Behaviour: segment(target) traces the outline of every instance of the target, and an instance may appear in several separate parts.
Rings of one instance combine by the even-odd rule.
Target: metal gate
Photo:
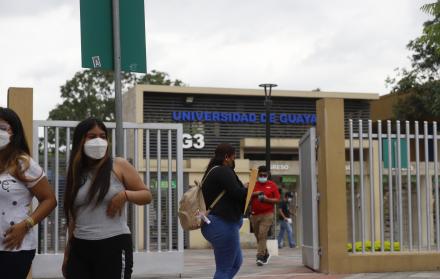
[[[300,175],[302,214],[302,235],[303,239],[302,250],[302,260],[304,265],[314,270],[319,270],[320,261],[319,254],[318,221],[318,199],[316,177],[316,143],[315,128],[310,128],[307,132],[301,139],[299,145],[300,171]]]
[[[178,221],[177,212],[178,204],[183,192],[183,169],[182,124],[150,124],[124,123],[123,127],[125,144],[124,149],[124,157],[132,163],[152,192],[153,196],[153,202],[145,207],[129,205],[127,212],[127,218],[133,239],[134,259],[133,276],[139,276],[155,274],[183,274],[183,231]],[[73,131],[78,122],[72,121],[34,121],[33,126],[34,137],[33,142],[33,157],[44,169],[57,197],[58,207],[42,222],[37,227],[38,232],[37,237],[38,245],[37,254],[33,262],[32,272],[34,277],[41,278],[62,277],[61,268],[66,240],[66,222],[63,211],[63,196],[65,187],[67,163],[69,159],[72,140]],[[112,155],[115,156],[115,123],[105,123],[110,133],[109,142],[112,149]]]

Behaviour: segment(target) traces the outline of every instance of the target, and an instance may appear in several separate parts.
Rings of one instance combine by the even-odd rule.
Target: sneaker
[[[263,262],[261,263],[266,264],[270,263],[269,262],[269,258],[270,260],[271,256],[268,251],[267,253],[266,251],[266,254],[263,258]]]
[[[265,257],[263,256],[257,256],[257,258],[256,262],[257,266],[262,266],[264,263],[263,264]]]

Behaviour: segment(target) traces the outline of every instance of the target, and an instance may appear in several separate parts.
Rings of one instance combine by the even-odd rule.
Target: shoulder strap
[[[223,190],[211,204],[207,209],[209,211],[213,208],[225,193],[225,190]],[[203,180],[202,179],[201,186],[203,186],[203,184],[206,179],[213,169],[214,169],[218,167],[220,166],[215,166],[211,168]]]
[[[225,190],[223,190],[211,204],[207,209],[209,211],[213,208],[222,197],[225,193]]]
[[[200,185],[203,186],[203,182],[204,183],[206,179],[212,171],[214,169],[220,166],[213,166],[208,172],[204,178],[203,179]]]

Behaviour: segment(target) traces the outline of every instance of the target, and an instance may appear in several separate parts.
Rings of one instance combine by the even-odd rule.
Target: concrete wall
[[[7,103],[9,108],[13,109],[19,116],[22,122],[26,138],[32,155],[33,130],[33,88],[22,88],[12,87],[8,89],[8,99]]]
[[[32,146],[33,138],[33,88],[19,88],[13,87],[8,89],[8,97],[7,104],[8,108],[14,110],[18,115],[22,123],[24,130],[26,139],[30,149],[30,153],[32,154],[33,144]],[[31,270],[26,279],[32,279],[32,272]]]
[[[388,120],[393,118],[393,107],[398,101],[401,95],[393,94],[388,94],[383,96],[382,96],[377,100],[371,101],[370,105],[371,113],[371,117],[373,121],[382,120]]]
[[[143,123],[142,110],[143,100],[143,96],[141,92],[137,92],[134,87],[129,90],[123,94],[123,121],[129,122],[142,123]]]

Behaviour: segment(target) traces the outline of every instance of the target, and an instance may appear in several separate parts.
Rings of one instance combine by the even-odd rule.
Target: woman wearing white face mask
[[[140,178],[135,168],[123,158],[110,158],[106,127],[99,119],[89,118],[78,124],[74,131],[71,156],[68,169],[67,182],[64,200],[64,209],[68,221],[69,239],[64,253],[63,272],[64,276],[69,279],[78,278],[84,279],[91,278],[131,278],[133,261],[131,237],[124,211],[126,201],[141,205],[151,202],[152,197],[150,192]]]
[[[29,148],[26,142],[22,123],[15,112],[7,108],[0,108],[0,231],[0,278],[15,279],[26,278],[35,254],[37,245],[35,236],[36,232],[32,227],[49,215],[56,205],[55,196],[42,169],[30,156]],[[31,201],[34,196],[38,199],[39,204],[32,213],[30,209]]]

